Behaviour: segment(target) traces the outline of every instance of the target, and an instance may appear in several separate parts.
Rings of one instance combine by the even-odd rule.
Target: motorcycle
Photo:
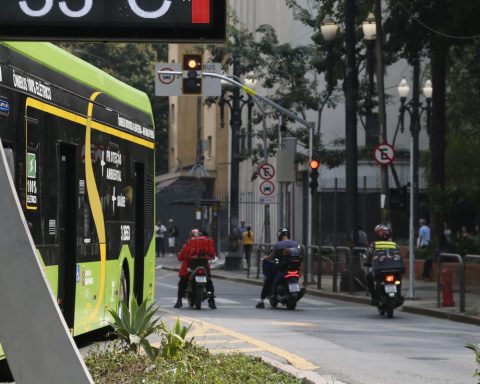
[[[189,275],[188,282],[186,293],[186,297],[188,301],[190,308],[196,307],[194,309],[201,310],[202,302],[210,298],[212,294],[208,292],[206,288],[208,278],[208,259],[204,258],[195,258],[190,261]]]
[[[285,305],[290,310],[295,310],[298,302],[303,296],[306,291],[304,287],[300,287],[300,269],[302,258],[299,248],[284,248],[281,257],[275,259],[275,265],[276,273],[272,291],[268,298],[271,306],[275,308],[279,303]]]
[[[377,300],[377,308],[380,315],[382,316],[386,315],[387,318],[393,318],[394,313],[394,309],[402,305],[405,300],[401,294],[401,279],[404,269],[401,257],[397,251],[392,251],[383,251],[373,259],[374,286]]]

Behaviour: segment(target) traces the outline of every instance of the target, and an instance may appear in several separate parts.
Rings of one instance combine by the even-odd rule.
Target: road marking
[[[289,322],[271,321],[273,322],[269,322],[273,325],[293,327],[299,327],[312,328],[317,326],[317,325],[312,323],[296,322]]]
[[[203,329],[216,331],[229,336],[240,340],[246,343],[251,344],[260,349],[283,358],[288,361],[289,364],[301,370],[314,370],[318,368],[316,365],[299,356],[287,351],[257,339],[223,327],[218,325],[201,320],[184,316],[179,316],[177,312],[165,311],[171,316],[175,318],[180,318],[182,322],[197,324]]]

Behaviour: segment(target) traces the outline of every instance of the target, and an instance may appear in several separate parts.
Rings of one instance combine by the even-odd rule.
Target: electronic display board
[[[60,41],[64,40],[89,41],[151,41],[174,42],[219,42],[225,40],[226,28],[226,0],[0,0],[0,40],[27,40]]]

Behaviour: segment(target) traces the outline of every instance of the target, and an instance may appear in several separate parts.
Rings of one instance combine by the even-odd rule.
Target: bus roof
[[[49,68],[61,73],[66,76],[104,93],[120,101],[144,112],[151,116],[152,112],[151,105],[148,97],[145,93],[122,82],[98,68],[75,56],[53,44],[45,42],[1,42],[6,46]]]

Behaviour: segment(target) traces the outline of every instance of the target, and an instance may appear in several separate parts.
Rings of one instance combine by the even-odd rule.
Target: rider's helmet
[[[201,232],[197,229],[193,228],[195,229],[192,229],[190,233],[190,237],[197,237],[201,236]]]
[[[380,224],[376,226],[374,230],[376,236],[378,240],[386,240],[390,238],[391,236],[391,231],[389,227],[385,225],[381,224]]]
[[[287,236],[288,238],[290,237],[290,233],[288,227],[282,227],[277,234],[279,242],[283,236]]]

